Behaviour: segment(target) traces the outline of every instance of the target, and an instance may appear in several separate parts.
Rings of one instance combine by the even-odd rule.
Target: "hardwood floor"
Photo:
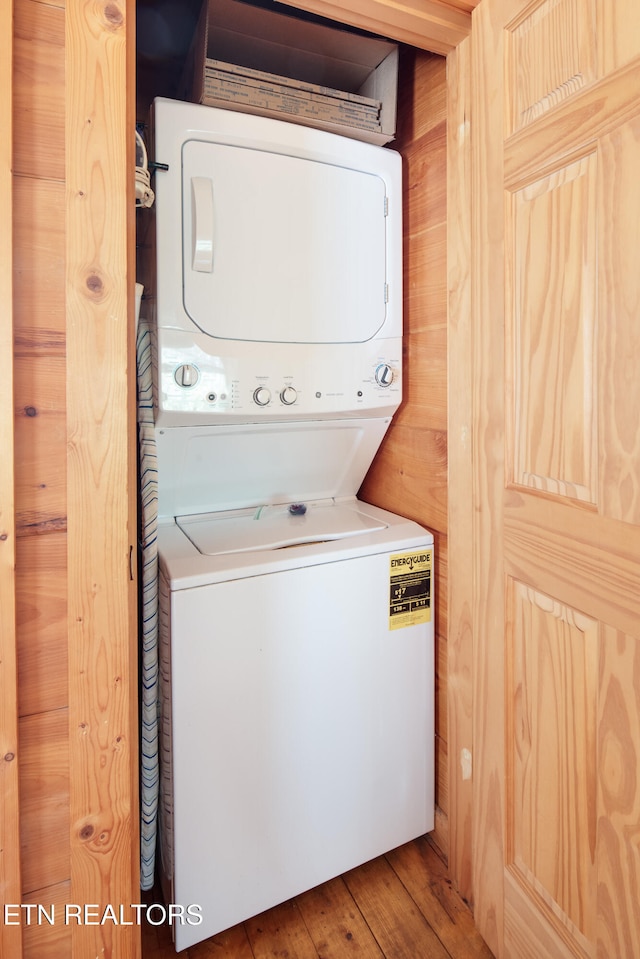
[[[451,887],[443,862],[425,838],[420,838],[205,941],[179,954],[186,959],[270,959],[277,956],[292,959],[463,959],[491,959],[492,954],[475,929],[470,911]],[[175,956],[169,928],[145,925],[143,929],[143,959],[170,959]]]

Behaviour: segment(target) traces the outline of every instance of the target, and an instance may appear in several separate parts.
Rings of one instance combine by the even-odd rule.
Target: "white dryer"
[[[168,901],[198,907],[203,922],[173,924],[178,951],[434,828],[433,538],[417,524],[357,500],[356,493],[401,399],[401,159],[391,151],[292,124],[189,104],[155,100],[155,159],[169,166],[156,177],[157,255],[157,312],[155,354],[156,428],[159,484],[163,750],[162,865]]]

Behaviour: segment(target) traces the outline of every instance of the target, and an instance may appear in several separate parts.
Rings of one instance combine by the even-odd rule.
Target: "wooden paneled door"
[[[474,293],[474,609],[475,613],[474,880],[476,921],[496,956],[523,959],[638,959],[640,946],[640,7],[634,0],[483,0],[476,12],[472,34],[473,87]]]

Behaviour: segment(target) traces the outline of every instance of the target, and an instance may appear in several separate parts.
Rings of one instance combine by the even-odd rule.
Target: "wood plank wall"
[[[70,870],[72,903],[96,903],[98,912],[124,907],[129,922],[82,923],[72,925],[73,958],[101,955],[131,959],[140,952],[140,932],[128,907],[139,900],[137,537],[136,382],[134,357],[135,209],[135,0],[108,0],[102,3],[68,3],[65,18],[65,118],[67,361],[66,390],[68,610],[70,802]]]
[[[121,937],[99,927],[90,944],[85,930],[61,921],[64,903],[101,902],[109,891],[116,903],[137,902],[137,748],[135,586],[129,571],[130,550],[135,548],[135,470],[132,479],[133,413],[130,376],[127,309],[133,311],[133,238],[124,225],[125,202],[133,207],[133,111],[125,109],[126,89],[133,90],[133,28],[126,26],[126,13],[136,14],[132,0],[65,10],[64,0],[13,0],[13,242],[16,601],[18,675],[21,895],[16,901],[57,907],[56,921],[23,925],[23,956],[41,959],[108,953],[111,957],[136,955],[138,931],[127,927]],[[83,95],[79,128],[109,132],[99,146],[102,156],[112,156],[109,176],[90,181],[99,165],[86,146],[73,169],[81,183],[90,183],[90,196],[80,192],[95,228],[68,234],[74,221],[67,194],[65,146],[72,118],[67,95],[65,51]],[[105,291],[86,285],[84,312],[74,328],[68,324],[69,299],[66,273],[75,252],[81,258],[94,231],[100,230],[101,249],[91,251]],[[76,820],[97,819],[101,846],[97,869],[82,867],[82,856],[91,860],[93,843],[71,821],[72,796]],[[100,724],[110,743],[105,749],[95,727],[84,740],[69,733],[72,713]],[[94,77],[110,91],[104,119],[97,98],[87,95]],[[109,403],[109,417],[92,421],[91,398]],[[117,740],[124,731],[119,774],[113,777]],[[125,151],[131,168],[129,195],[125,199]],[[69,683],[69,664],[75,660],[78,678]],[[69,621],[72,602],[84,615]],[[126,28],[129,32],[131,53],[126,66]],[[100,193],[103,181],[112,189],[112,197]],[[109,336],[91,339],[94,326]],[[131,127],[131,144],[126,143],[125,124]],[[108,529],[93,526],[97,514]],[[75,848],[75,880],[70,857]],[[75,488],[67,483],[73,468]],[[87,290],[95,295],[86,306]],[[68,528],[76,529],[71,543]]]
[[[447,102],[445,58],[402,46],[400,64],[397,138],[393,145],[403,155],[404,199],[404,401],[359,492],[364,500],[412,519],[434,531],[436,556],[435,586],[436,676],[436,827],[432,838],[445,857],[449,850],[448,826],[447,685],[447,313]]]
[[[5,94],[0,100],[0,302],[2,306],[0,325],[0,353],[5,359],[3,374],[0,384],[0,458],[0,903],[20,902],[19,793],[17,676],[15,601],[15,534],[13,457],[14,445],[13,386],[13,366],[5,360],[11,355],[13,334],[12,297],[12,104],[11,100],[13,59],[12,38],[12,3],[5,3],[0,9],[0,88]],[[21,950],[21,927],[8,925],[0,917],[0,956],[19,955]]]
[[[65,12],[62,3],[14,0],[14,326],[16,523],[17,527],[16,575],[19,681],[22,895],[21,902],[47,904],[69,900],[69,784],[67,634],[65,322],[64,42]],[[27,925],[24,930],[24,955],[44,957],[71,953],[69,925]]]

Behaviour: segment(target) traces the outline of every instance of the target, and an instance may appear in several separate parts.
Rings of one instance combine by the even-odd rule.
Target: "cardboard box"
[[[229,101],[231,109],[239,109],[246,105],[247,109],[289,114],[293,117],[307,119],[311,118],[379,133],[381,129],[380,119],[381,101],[337,90],[231,64],[206,58],[203,103],[211,105],[221,100]]]
[[[390,42],[296,16],[296,11],[281,13],[238,0],[205,0],[187,66],[182,94],[187,99],[216,107],[254,113],[305,124],[381,145],[395,137],[398,69],[398,46]]]

